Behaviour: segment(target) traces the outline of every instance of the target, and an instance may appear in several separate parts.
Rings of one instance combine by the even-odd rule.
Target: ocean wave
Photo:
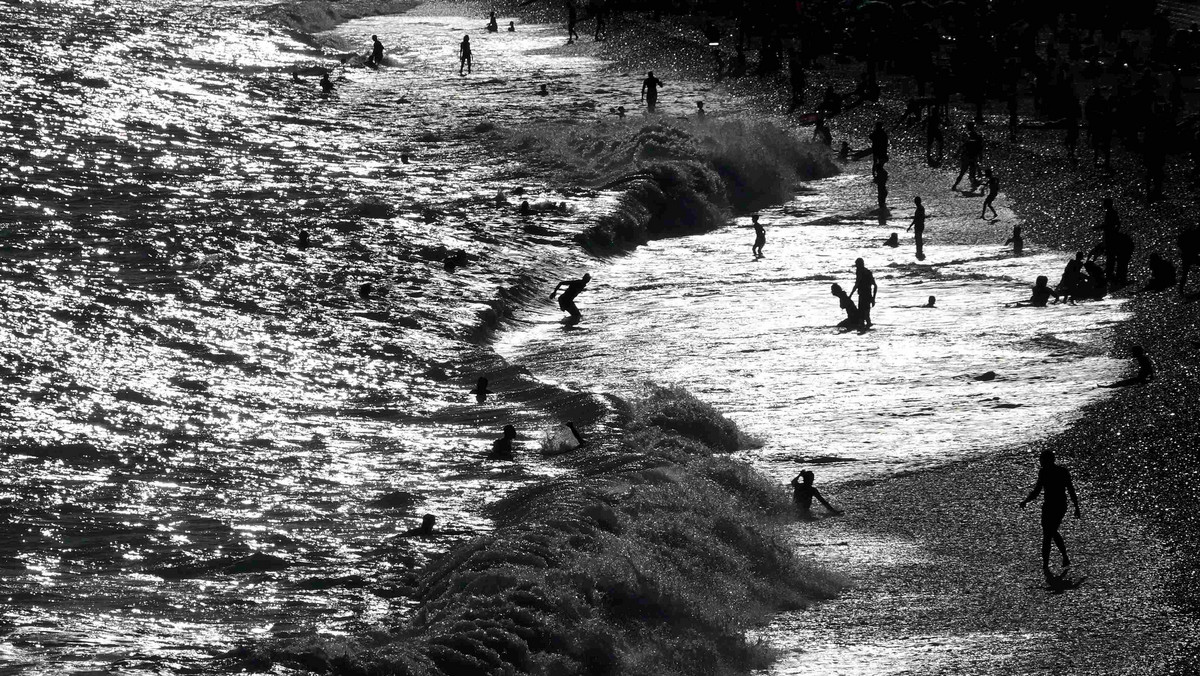
[[[586,445],[559,457],[573,470],[571,478],[548,481],[519,490],[488,508],[497,531],[451,550],[421,572],[408,592],[419,608],[403,626],[357,638],[308,637],[290,642],[242,646],[226,659],[259,669],[278,665],[338,673],[458,674],[463,673],[588,673],[731,674],[766,665],[770,652],[747,641],[745,630],[778,610],[803,608],[816,599],[831,598],[844,582],[836,575],[814,568],[777,543],[778,527],[792,512],[785,493],[747,465],[726,455],[740,445],[737,427],[681,388],[650,387],[643,400],[625,407],[629,420],[621,439],[611,444]]]
[[[259,17],[300,34],[305,35],[329,30],[344,22],[363,17],[402,13],[418,6],[420,2],[413,0],[343,0],[335,3],[324,0],[301,0],[297,2],[286,2],[269,6],[260,13]]]
[[[837,170],[824,147],[802,141],[792,133],[768,120],[736,118],[704,121],[658,119],[644,122],[620,122],[587,127],[569,124],[542,126],[511,133],[511,147],[526,156],[528,163],[574,183],[589,183],[604,189],[622,189],[617,206],[578,236],[579,242],[592,251],[605,251],[640,244],[651,238],[704,232],[724,224],[730,211],[747,212],[790,199],[798,182],[833,175]]]

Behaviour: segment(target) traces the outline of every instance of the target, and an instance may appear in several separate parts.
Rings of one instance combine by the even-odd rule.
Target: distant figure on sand
[[[320,85],[324,93],[328,94],[333,92],[334,86],[329,77],[329,73],[324,73],[320,81]]]
[[[475,395],[477,403],[484,403],[488,394],[493,394],[493,392],[488,389],[489,380],[485,377],[479,377],[475,389],[471,390],[471,394]]]
[[[895,248],[900,246],[898,238],[898,233],[893,232],[884,242],[884,246],[892,247]]]
[[[382,64],[384,57],[384,47],[377,35],[372,35],[373,44],[372,53],[368,60],[368,65],[373,66],[377,66]]]
[[[866,267],[863,259],[859,258],[855,260],[856,274],[856,281],[850,292],[852,296],[857,289],[858,295],[858,308],[862,321],[867,328],[871,327],[870,309],[875,303],[878,288],[872,272]]]
[[[790,482],[793,489],[793,499],[798,509],[803,516],[809,516],[814,498],[831,513],[840,516],[843,512],[830,505],[820,492],[813,484],[814,476],[813,471],[803,470]]]
[[[998,180],[990,166],[984,170],[985,181],[987,185],[987,192],[981,213],[979,218],[984,219],[987,211],[990,207],[994,218],[999,217],[994,207],[994,201],[998,194],[999,188]]]
[[[590,281],[590,274],[584,274],[581,279],[573,280],[566,280],[559,282],[551,294],[549,298],[554,299],[559,289],[565,286],[566,288],[558,299],[560,308],[565,312],[569,313],[571,321],[577,323],[581,320],[582,316],[574,301],[577,296],[582,292]]]
[[[646,78],[642,81],[641,96],[646,103],[648,112],[652,113],[655,112],[658,95],[658,87],[663,85],[662,81],[655,77],[653,71],[649,71]]]
[[[1013,247],[1013,253],[1018,255],[1023,252],[1023,244],[1022,229],[1020,225],[1014,225],[1012,235],[1005,241],[1005,245],[1011,244]]]
[[[752,217],[752,227],[754,228],[756,236],[752,249],[753,254],[755,258],[760,258],[763,256],[762,249],[765,244],[766,239],[764,226],[759,223],[759,215],[755,213]]]
[[[1074,515],[1077,519],[1081,517],[1077,495],[1069,472],[1065,467],[1055,464],[1055,457],[1053,451],[1046,449],[1040,455],[1040,468],[1036,484],[1026,498],[1019,503],[1022,508],[1044,491],[1041,519],[1042,533],[1042,561],[1044,574],[1050,577],[1049,559],[1051,542],[1055,544],[1060,552],[1064,569],[1070,566],[1070,562],[1063,537],[1058,530],[1066,513],[1068,494],[1074,506]]]
[[[488,456],[488,459],[505,460],[514,460],[513,443],[516,437],[515,427],[510,424],[503,427],[503,436],[493,442],[492,449]]]
[[[1137,362],[1139,367],[1139,371],[1135,376],[1107,385],[1103,385],[1100,387],[1109,388],[1119,388],[1143,384],[1154,379],[1155,375],[1155,369],[1153,363],[1144,349],[1139,345],[1133,345],[1130,351]]]
[[[471,73],[472,60],[471,59],[471,49],[469,35],[465,35],[460,45],[459,58],[460,56],[460,76],[463,75],[463,69],[466,68],[467,73]]]
[[[872,132],[870,133],[869,138],[871,142],[871,152],[873,160],[873,169],[879,168],[889,161],[890,157],[889,152],[889,138],[887,133],[883,126],[882,121],[877,121]]]
[[[923,233],[925,229],[926,212],[920,196],[914,198],[915,209],[912,223],[906,230],[914,230],[916,253],[918,257],[923,256]]]
[[[847,317],[837,324],[838,328],[855,329],[861,328],[862,323],[861,314],[851,298],[838,283],[833,283],[831,286],[831,294],[839,299],[841,308],[846,312]]]

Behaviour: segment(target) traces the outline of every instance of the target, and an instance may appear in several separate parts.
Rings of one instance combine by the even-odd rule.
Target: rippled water
[[[567,118],[592,123],[617,105],[635,106],[638,78],[608,70],[583,47],[563,52],[561,28],[522,25],[516,34],[486,35],[482,20],[429,6],[408,15],[360,19],[310,39],[264,19],[254,3],[163,3],[39,2],[0,5],[0,55],[9,95],[0,99],[0,321],[0,570],[0,662],[32,675],[114,667],[125,674],[188,670],[247,636],[351,632],[399,608],[382,591],[449,542],[394,539],[427,510],[458,530],[489,528],[478,507],[514,487],[557,471],[533,456],[518,466],[487,467],[478,460],[498,425],[511,420],[523,430],[525,447],[563,415],[541,407],[549,393],[512,370],[495,376],[496,402],[477,407],[465,392],[488,358],[479,329],[501,289],[529,279],[538,285],[592,264],[598,283],[581,298],[587,318],[581,330],[563,334],[550,305],[526,314],[502,335],[502,350],[540,377],[586,392],[629,392],[628,384],[647,379],[685,381],[765,442],[752,456],[774,472],[821,454],[852,458],[853,473],[924,461],[1037,431],[1081,402],[1107,367],[1096,354],[1097,327],[1119,316],[1111,304],[1003,313],[996,304],[1018,294],[1018,282],[1058,261],[1041,254],[1013,260],[990,246],[932,249],[924,266],[913,266],[904,251],[867,252],[883,286],[877,331],[863,336],[834,334],[827,278],[847,279],[849,253],[881,229],[861,213],[861,176],[820,183],[783,209],[769,214],[768,258],[751,263],[745,229],[656,243],[600,268],[571,239],[613,195],[559,190],[524,167],[491,128]],[[373,32],[390,48],[387,66],[377,71],[337,65],[336,57],[366,47]],[[659,104],[671,114],[687,114],[704,86],[670,81]],[[520,187],[525,199],[567,202],[569,211],[528,221],[517,216],[512,191]],[[289,70],[334,63],[335,95],[322,96],[312,75],[292,84]],[[468,30],[475,45],[475,74],[457,77],[456,46]],[[442,267],[446,250],[465,249],[471,264],[451,274]],[[411,509],[373,502],[401,490],[416,497]],[[937,311],[901,309],[930,293],[942,299]],[[955,378],[985,369],[1002,375],[989,384]],[[301,229],[311,232],[312,247],[295,246]],[[549,83],[552,97],[532,96],[540,83]]]

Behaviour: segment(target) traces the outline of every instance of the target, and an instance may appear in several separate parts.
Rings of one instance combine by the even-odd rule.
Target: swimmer
[[[519,213],[523,216],[528,216],[532,214],[532,209],[528,201],[529,200],[523,200],[519,207]]]
[[[1056,545],[1061,555],[1063,569],[1071,566],[1063,538],[1058,529],[1066,513],[1068,494],[1074,506],[1074,518],[1081,518],[1078,499],[1069,471],[1065,467],[1055,464],[1054,452],[1048,449],[1042,452],[1039,459],[1040,468],[1035,485],[1027,497],[1018,504],[1023,508],[1044,490],[1041,519],[1042,533],[1042,545],[1041,549],[1043,569],[1048,578],[1050,574],[1049,561],[1051,542]]]
[[[658,88],[663,85],[662,81],[655,77],[653,71],[649,71],[642,84],[641,93],[642,100],[646,102],[648,112],[653,113],[655,112],[658,95]]]
[[[409,529],[399,534],[399,537],[426,537],[436,535],[471,535],[474,531],[463,529],[442,529],[435,531],[436,517],[432,514],[424,514],[420,525]]]
[[[515,32],[515,22],[511,20],[508,26],[508,32]]]
[[[831,286],[831,294],[839,299],[841,308],[846,312],[847,317],[836,325],[840,328],[855,329],[860,327],[862,323],[861,316],[858,309],[850,297],[839,284],[833,283]]]
[[[359,286],[358,292],[359,296],[364,299],[368,299],[373,291],[373,285],[369,283],[365,283]]]
[[[936,298],[933,294],[928,297],[927,304],[923,308],[936,308]]]
[[[702,120],[706,118],[706,113],[704,107],[704,101],[696,101],[697,111],[696,115],[698,120]]]
[[[487,378],[482,376],[478,378],[475,389],[471,390],[469,393],[475,395],[477,403],[485,403],[487,395],[494,393],[488,389],[489,382]]]
[[[516,437],[516,431],[514,426],[510,424],[503,427],[503,436],[493,442],[492,449],[487,458],[495,460],[514,460],[513,443]]]
[[[1031,298],[1027,301],[1009,304],[1010,307],[1046,307],[1050,297],[1053,296],[1057,301],[1062,296],[1054,289],[1048,287],[1048,276],[1041,275],[1036,278],[1035,284],[1032,288]]]
[[[577,296],[582,292],[590,281],[590,274],[584,274],[579,280],[565,280],[558,283],[550,295],[550,299],[554,299],[559,289],[565,286],[566,288],[558,299],[560,308],[565,312],[569,313],[571,319],[575,324],[582,320],[582,316],[574,301]]]
[[[818,500],[831,514],[840,515],[844,513],[830,505],[820,492],[813,484],[814,476],[813,471],[803,470],[790,482],[793,489],[793,499],[802,515],[806,516],[810,513],[813,499]]]
[[[1022,229],[1020,225],[1014,225],[1012,235],[1006,240],[1005,245],[1013,244],[1013,253],[1018,255],[1023,252],[1023,244]]]
[[[324,73],[320,81],[320,85],[324,93],[328,94],[334,92],[334,86],[332,82],[329,77],[329,73]]]
[[[293,71],[291,74],[291,79],[293,83],[301,83],[301,79],[297,71]]]
[[[547,84],[541,84],[538,92],[538,96],[549,96],[548,88]]]
[[[861,319],[866,327],[871,327],[870,309],[875,305],[878,287],[872,272],[866,267],[863,259],[859,258],[855,260],[856,274],[856,281],[850,292],[852,296],[857,289],[858,295],[858,307]]]
[[[1130,350],[1137,362],[1139,367],[1138,373],[1134,376],[1108,385],[1101,385],[1102,388],[1119,388],[1143,384],[1152,380],[1155,378],[1155,369],[1153,363],[1143,347],[1139,345],[1133,345]]]
[[[766,239],[764,226],[759,223],[759,215],[755,213],[752,217],[752,226],[755,230],[756,236],[752,249],[752,253],[756,259],[763,257],[762,249],[765,244]]]
[[[377,66],[382,64],[384,57],[384,47],[377,35],[372,35],[373,44],[372,53],[367,62],[369,66]]]
[[[989,167],[984,169],[984,173],[988,191],[981,212],[980,219],[984,219],[987,210],[990,208],[993,214],[993,218],[997,218],[998,216],[993,204],[999,190],[998,179],[994,174],[992,169]]]
[[[919,195],[914,198],[915,209],[912,223],[905,231],[914,230],[916,250],[918,257],[923,256],[923,233],[925,229],[926,212]]]
[[[463,69],[465,66],[467,73],[471,73],[471,67],[472,63],[471,58],[471,48],[469,39],[469,35],[465,35],[460,45],[459,55],[460,59],[460,76],[463,76]]]
[[[898,239],[898,233],[893,232],[888,239],[886,239],[882,245],[894,248],[901,246]]]
[[[305,230],[300,232],[298,239],[297,248],[301,250],[306,250],[309,246],[310,240],[310,236],[309,232]]]

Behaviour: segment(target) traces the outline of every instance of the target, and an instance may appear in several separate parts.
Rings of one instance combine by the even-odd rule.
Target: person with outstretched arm
[[[565,286],[566,288],[558,298],[560,308],[569,314],[572,321],[576,323],[582,320],[582,316],[574,301],[577,296],[582,292],[590,281],[590,274],[584,274],[581,279],[573,280],[564,280],[558,283],[550,295],[550,299],[554,299],[558,293],[559,289]]]
[[[1041,553],[1044,573],[1050,577],[1049,558],[1052,541],[1060,552],[1064,569],[1070,566],[1070,560],[1067,553],[1064,539],[1058,530],[1067,511],[1067,496],[1074,505],[1074,517],[1078,520],[1081,516],[1077,495],[1069,472],[1065,467],[1056,464],[1053,451],[1047,449],[1042,452],[1039,459],[1040,467],[1036,484],[1026,498],[1019,503],[1022,508],[1038,497],[1039,493],[1044,492],[1041,517],[1042,532],[1043,536]]]
[[[858,294],[858,308],[860,317],[866,327],[871,327],[870,309],[874,306],[877,294],[878,287],[872,272],[866,267],[863,259],[859,258],[855,260],[856,272],[856,281],[848,295],[854,295],[856,290]]]
[[[835,515],[840,515],[844,512],[833,507],[813,485],[814,473],[809,470],[803,470],[790,482],[793,490],[793,499],[802,514],[807,515],[811,512],[812,501],[814,498],[831,513]]]
[[[653,71],[649,71],[646,78],[643,81],[641,91],[641,98],[646,102],[648,112],[652,113],[655,112],[658,95],[658,88],[663,85],[662,81],[655,77]]]

